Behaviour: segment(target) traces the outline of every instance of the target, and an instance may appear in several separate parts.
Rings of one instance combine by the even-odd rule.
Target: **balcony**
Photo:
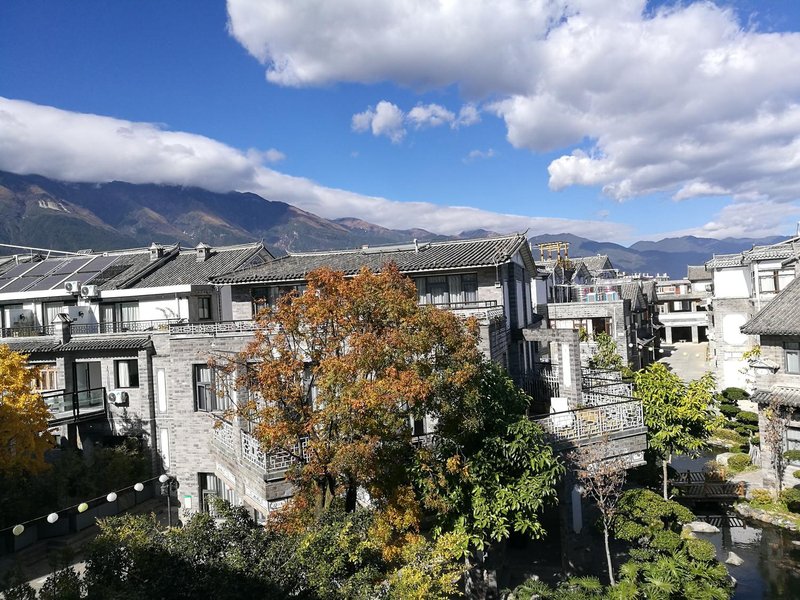
[[[30,325],[18,326],[2,328],[0,330],[0,338],[14,338],[25,337],[52,336],[55,332],[55,328],[51,325],[46,326]]]
[[[178,322],[170,323],[168,328],[170,335],[204,335],[237,334],[250,333],[256,330],[259,324],[254,320],[238,320],[234,321],[205,322],[191,323],[184,323]]]
[[[622,292],[622,286],[618,284],[598,284],[596,285],[558,285],[552,291],[552,297],[549,303],[587,303],[619,301],[623,299]]]
[[[105,334],[136,333],[157,333],[159,332],[166,333],[170,331],[170,326],[174,324],[182,323],[184,319],[162,319],[158,320],[147,320],[125,321],[105,323],[79,324],[73,322],[70,326],[72,335],[90,334],[88,335]]]
[[[496,320],[502,320],[505,315],[503,305],[498,305],[496,300],[488,300],[484,301],[460,302],[424,304],[426,306],[433,306],[440,309],[452,311],[457,315],[463,318],[475,317],[480,323],[487,323]]]
[[[48,422],[52,426],[58,425],[70,422],[79,422],[100,416],[105,417],[107,404],[105,387],[69,392],[61,390],[54,392],[44,392],[42,396],[51,413],[51,417]]]

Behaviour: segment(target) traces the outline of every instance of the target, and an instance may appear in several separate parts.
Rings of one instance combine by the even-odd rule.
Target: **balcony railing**
[[[618,284],[598,284],[596,285],[562,285],[556,286],[553,290],[552,303],[584,303],[618,301],[622,299],[622,286]]]
[[[41,336],[49,336],[54,335],[55,329],[53,325],[40,326],[38,325],[16,325],[18,326],[8,327],[0,329],[0,338],[32,337]]]
[[[296,444],[292,447],[292,452],[280,451],[267,454],[261,448],[257,439],[242,430],[241,439],[242,458],[248,464],[264,473],[265,480],[269,481],[282,479],[289,468],[303,457],[307,457],[307,438]]]
[[[422,304],[425,306],[433,306],[440,309],[449,310],[460,316],[465,318],[474,317],[480,321],[484,320],[489,321],[496,319],[502,319],[505,315],[503,305],[498,305],[497,300],[484,300],[482,301],[456,302]]]
[[[643,411],[641,401],[633,399],[620,402],[586,407],[534,417],[533,420],[537,423],[557,442],[565,442],[573,444],[578,444],[620,432],[638,430],[644,428]]]
[[[189,335],[235,333],[244,333],[251,332],[257,329],[258,325],[255,320],[238,320],[234,321],[209,322],[187,323],[170,323],[168,332],[172,335]]]
[[[106,387],[100,387],[91,389],[68,392],[62,390],[55,392],[44,392],[42,396],[51,413],[50,424],[82,420],[106,414]]]
[[[79,335],[82,334],[109,334],[145,332],[169,332],[171,325],[181,323],[184,319],[162,319],[158,320],[146,320],[126,321],[86,324],[71,324],[71,333]]]

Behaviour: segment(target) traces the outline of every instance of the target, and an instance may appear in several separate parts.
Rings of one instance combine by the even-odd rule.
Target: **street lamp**
[[[176,492],[179,486],[178,481],[173,477],[166,474],[161,474],[158,479],[161,484],[161,494],[167,496],[168,520],[168,527],[172,527],[171,510],[171,495]]]

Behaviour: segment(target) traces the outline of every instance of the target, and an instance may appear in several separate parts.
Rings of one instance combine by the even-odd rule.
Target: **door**
[[[84,406],[91,401],[93,395],[96,398],[102,394],[90,394],[89,390],[102,387],[102,373],[100,361],[74,362],[74,389],[77,393],[79,403]]]

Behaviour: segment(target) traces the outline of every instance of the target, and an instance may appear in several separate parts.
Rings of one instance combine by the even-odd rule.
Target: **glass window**
[[[211,319],[211,296],[203,296],[197,298],[198,304],[198,319],[202,320],[206,320]]]
[[[59,389],[58,384],[58,371],[55,363],[48,363],[46,364],[38,365],[39,373],[35,385],[37,391],[49,391]]]
[[[786,367],[787,374],[788,373],[800,374],[800,343],[787,342],[785,345]]]
[[[125,360],[118,360],[114,361],[115,367],[115,386],[119,388],[124,388],[139,387],[138,359],[127,359]]]
[[[230,408],[231,400],[228,393],[233,387],[226,384],[225,379],[221,380],[220,390],[217,389],[217,378],[214,369],[205,364],[193,365],[193,380],[196,410],[209,412],[216,411],[224,411]]]

